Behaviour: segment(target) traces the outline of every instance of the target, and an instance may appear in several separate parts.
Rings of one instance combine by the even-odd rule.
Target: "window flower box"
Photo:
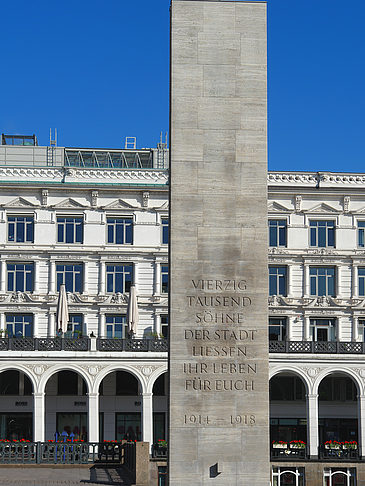
[[[287,449],[289,444],[283,441],[276,441],[272,443],[272,447],[275,449]]]
[[[325,444],[325,449],[340,450],[342,448],[342,444],[340,442],[334,441],[327,441]]]
[[[358,449],[358,445],[356,441],[344,441],[346,442],[342,442],[342,449],[345,450],[356,450]]]
[[[299,440],[292,440],[289,445],[290,449],[305,449],[306,445],[307,444],[303,441]]]

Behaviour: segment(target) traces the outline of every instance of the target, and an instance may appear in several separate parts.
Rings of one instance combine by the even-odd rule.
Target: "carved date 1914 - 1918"
[[[215,417],[211,415],[200,414],[194,413],[189,414],[184,414],[184,425],[192,425],[196,426],[201,425],[205,426],[210,425],[223,425],[224,423],[232,425],[241,426],[252,426],[256,425],[256,416],[253,414],[247,414],[230,415],[226,417]]]

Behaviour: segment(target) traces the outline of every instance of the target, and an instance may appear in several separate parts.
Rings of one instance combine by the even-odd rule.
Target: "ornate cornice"
[[[365,305],[365,299],[357,298],[338,298],[327,296],[309,297],[295,298],[273,295],[275,296],[269,296],[268,301],[269,308],[275,308],[279,307],[297,309],[299,308],[304,309],[332,308],[343,309],[353,308],[354,309],[362,309]]]
[[[19,183],[22,181],[29,183],[64,183],[62,184],[73,183],[107,184],[122,183],[140,185],[167,185],[168,181],[168,171],[159,169],[99,169],[63,167],[42,168],[28,167],[0,167],[0,181],[3,183]]]
[[[161,184],[166,185],[168,182],[168,172],[164,170],[155,170],[151,169],[147,170],[129,170],[121,169],[117,170],[103,169],[92,169],[70,168],[65,168],[65,182],[86,182],[101,183],[117,181],[119,183],[124,182],[130,184]]]
[[[328,188],[341,186],[342,187],[350,188],[352,187],[357,188],[365,187],[365,174],[361,173],[343,173],[321,172],[276,172],[272,171],[268,173],[268,182],[269,186],[291,186],[314,187]],[[348,201],[345,201],[345,211],[348,210]]]

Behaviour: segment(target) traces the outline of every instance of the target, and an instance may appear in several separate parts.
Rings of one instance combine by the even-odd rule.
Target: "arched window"
[[[300,467],[285,467],[287,466],[279,467],[275,467],[275,465],[272,469],[272,482],[273,486],[304,486],[304,468]]]

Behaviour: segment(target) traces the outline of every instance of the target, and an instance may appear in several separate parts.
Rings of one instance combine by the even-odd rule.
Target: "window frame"
[[[288,237],[288,220],[285,218],[278,218],[270,217],[268,218],[269,240],[269,247],[272,248],[286,248],[287,246],[288,241],[287,235]],[[285,242],[282,244],[280,244],[280,227],[284,227]],[[276,240],[276,244],[272,244],[271,239],[271,228],[276,228],[275,236]],[[284,226],[282,225],[271,226],[270,222],[274,222],[274,221],[278,223],[280,222],[284,223]]]
[[[134,219],[133,215],[106,215],[106,244],[111,245],[133,245],[134,241]],[[117,236],[117,226],[119,225],[123,227],[122,234],[123,232],[122,242],[116,242]],[[113,229],[113,241],[109,241],[109,229],[111,226]],[[127,228],[130,227],[130,241],[126,241],[128,236]],[[130,223],[126,224],[125,221],[130,221]],[[108,220],[114,220],[113,223]],[[121,222],[117,222],[118,219]]]
[[[309,248],[336,248],[336,229],[337,223],[336,219],[320,218],[310,218],[308,223],[309,231]],[[319,245],[319,228],[324,226],[326,227],[325,236],[325,245]],[[329,235],[329,230],[333,228],[333,245],[328,245]],[[316,235],[315,237],[316,243],[312,245],[312,229],[316,229]],[[334,225],[332,226],[327,225],[318,225],[318,223],[330,223]],[[317,226],[312,225],[312,223],[317,223]]]
[[[27,244],[34,243],[35,213],[25,214],[13,213],[6,213],[7,225],[7,243],[14,244]],[[27,226],[28,226],[26,220],[24,223],[25,227],[24,228],[24,240],[20,241],[17,241],[17,228],[18,222],[15,220],[18,218],[25,218],[23,219],[30,218],[31,220],[30,224],[31,230],[31,234],[32,238],[27,240],[27,235],[28,231]],[[12,241],[10,238],[10,224],[14,224],[14,238]],[[15,218],[14,222],[10,221],[9,222],[9,218]]]
[[[344,464],[344,467],[324,467],[323,472],[323,476],[324,482],[327,477],[329,479],[329,483],[328,481],[329,486],[334,486],[334,484],[332,480],[333,476],[334,476],[338,474],[342,474],[347,477],[346,486],[355,486],[357,483],[357,479],[356,468],[354,467],[346,467]]]
[[[357,228],[357,247],[360,248],[365,248],[365,220],[360,220],[357,220],[357,225],[356,230]],[[361,239],[363,240],[363,244],[359,243]],[[360,239],[360,233],[362,236]],[[362,225],[364,226],[359,226]]]
[[[67,331],[64,333],[64,337],[67,338],[77,338],[83,336],[84,332],[84,315],[80,313],[72,313],[70,314],[69,315],[69,319],[67,327]],[[79,319],[79,322],[76,321]]]
[[[161,263],[160,268],[160,284],[161,294],[168,294],[169,290],[169,265],[164,263]],[[166,269],[167,267],[167,271],[162,269]],[[164,280],[166,279],[167,281]]]
[[[6,286],[7,292],[28,292],[32,293],[34,290],[34,274],[35,268],[33,262],[16,262],[6,261]],[[22,281],[23,285],[23,288],[17,288],[18,280],[18,276],[17,266],[24,266]],[[10,274],[14,275],[13,276],[13,289],[10,288],[9,281]],[[15,266],[14,270],[10,270],[8,267],[12,265]],[[26,265],[31,267],[30,271],[25,269]],[[30,283],[28,280],[27,275],[30,275]],[[28,287],[29,282],[30,284]]]
[[[5,312],[5,328],[9,337],[33,337],[34,333],[34,315],[30,313],[19,313]],[[23,318],[22,327],[22,331],[16,329],[15,325],[17,325],[16,318]],[[14,329],[10,332],[8,326],[14,324]],[[31,319],[28,323],[24,321],[25,316]],[[8,318],[14,317],[14,322],[8,322]],[[16,335],[19,334],[19,336]]]
[[[292,474],[296,477],[295,484],[297,486],[305,486],[305,467],[301,466],[299,467],[294,465],[292,466],[284,466],[276,465],[271,467],[271,473],[272,485],[276,484],[279,486],[284,486],[284,483],[282,483],[281,476],[285,474]],[[277,478],[277,481],[275,482],[274,478]]]
[[[269,268],[269,296],[279,295],[282,296],[287,296],[288,286],[288,266],[286,265],[271,265],[270,263]],[[272,293],[271,290],[271,286],[272,278],[270,277],[276,277],[276,281],[275,285],[276,289],[276,292]],[[285,269],[285,273],[282,274],[276,273],[276,275],[270,272],[271,269]],[[284,282],[284,290],[281,294],[280,290],[281,284],[281,280],[285,281]]]
[[[336,318],[314,317],[310,317],[310,334],[313,342],[336,342],[337,338],[337,327],[338,323]],[[327,330],[327,341],[322,340],[318,340],[318,330],[325,329]],[[317,321],[323,321],[323,323],[318,324]],[[325,324],[324,321],[328,321],[328,324]]]
[[[56,214],[56,240],[57,244],[71,245],[80,244],[84,244],[84,225],[85,219],[84,215],[72,215]],[[66,219],[73,220],[73,241],[66,242],[67,236],[67,223],[71,223]],[[81,231],[81,241],[77,241],[77,225],[78,223],[74,220],[80,220],[81,224],[80,223]],[[63,227],[63,241],[60,241],[59,236],[59,230],[61,223]],[[60,219],[65,219],[64,223],[59,221]]]
[[[269,341],[278,341],[283,342],[288,341],[288,318],[285,316],[269,316]],[[270,339],[270,327],[280,327],[278,336],[281,338],[274,340]],[[275,324],[271,323],[271,321],[276,319],[277,320],[283,321],[281,323]],[[283,335],[284,337],[286,339],[283,339]]]
[[[358,334],[361,339],[361,341],[365,341],[365,316],[358,316],[356,315],[351,318],[353,319],[358,319],[357,323],[358,327]]]
[[[122,263],[106,262],[105,269],[105,273],[106,283],[105,288],[107,294],[113,294],[120,293],[124,294],[130,292],[130,288],[133,283],[134,275],[134,266],[132,262],[126,263]],[[122,274],[122,289],[118,291],[117,284],[117,274]],[[117,272],[108,270],[108,267],[119,267],[123,268],[122,272]],[[113,289],[109,291],[109,282],[108,276],[112,276],[112,285]],[[124,271],[125,267],[130,267],[130,272]],[[126,275],[130,275],[130,280],[126,280]]]
[[[167,246],[169,242],[169,217],[167,216],[161,216],[161,240],[161,244],[165,246],[166,245]],[[167,221],[167,223],[163,223],[166,221]],[[164,237],[167,236],[166,238]]]
[[[164,339],[168,339],[169,335],[169,329],[168,314],[161,314],[160,317],[160,328],[161,332],[160,332]],[[164,320],[165,322],[162,321]],[[165,329],[165,333],[164,331]]]
[[[58,262],[57,260],[56,265],[55,271],[56,279],[56,291],[59,292],[60,285],[65,284],[66,288],[66,292],[75,293],[82,293],[84,285],[84,267],[83,263],[69,262],[71,263]],[[65,269],[69,266],[81,266],[80,277],[80,290],[76,290],[76,282],[77,274],[73,268],[72,272],[73,276],[72,277],[72,291],[67,287],[66,272],[71,272],[71,270]],[[64,275],[60,284],[58,284],[59,278],[58,280],[58,275],[62,273]],[[62,271],[57,269],[58,266],[62,266],[65,267]]]
[[[329,297],[336,297],[337,268],[333,265],[309,265],[309,284],[310,296],[315,297],[320,297],[324,296]],[[333,270],[333,276],[327,275],[318,275],[318,271],[316,275],[312,275],[312,270],[325,270],[327,273],[327,270]],[[325,293],[319,293],[320,277],[325,277],[324,281],[325,283]],[[312,282],[315,281],[315,293],[312,292]],[[329,285],[333,285],[333,293],[330,293],[329,289]],[[330,277],[333,279],[331,284]]]
[[[365,266],[358,266],[357,269],[357,275],[358,283],[357,281],[358,287],[358,296],[360,297],[364,297],[365,295]]]
[[[126,314],[105,314],[105,335],[107,339],[128,339],[128,325],[127,318]],[[115,320],[117,317],[122,322],[108,322],[108,320]],[[121,330],[116,332],[115,327],[116,325],[121,326]],[[108,332],[108,326],[113,326],[112,332]],[[115,335],[118,333],[119,335]]]

